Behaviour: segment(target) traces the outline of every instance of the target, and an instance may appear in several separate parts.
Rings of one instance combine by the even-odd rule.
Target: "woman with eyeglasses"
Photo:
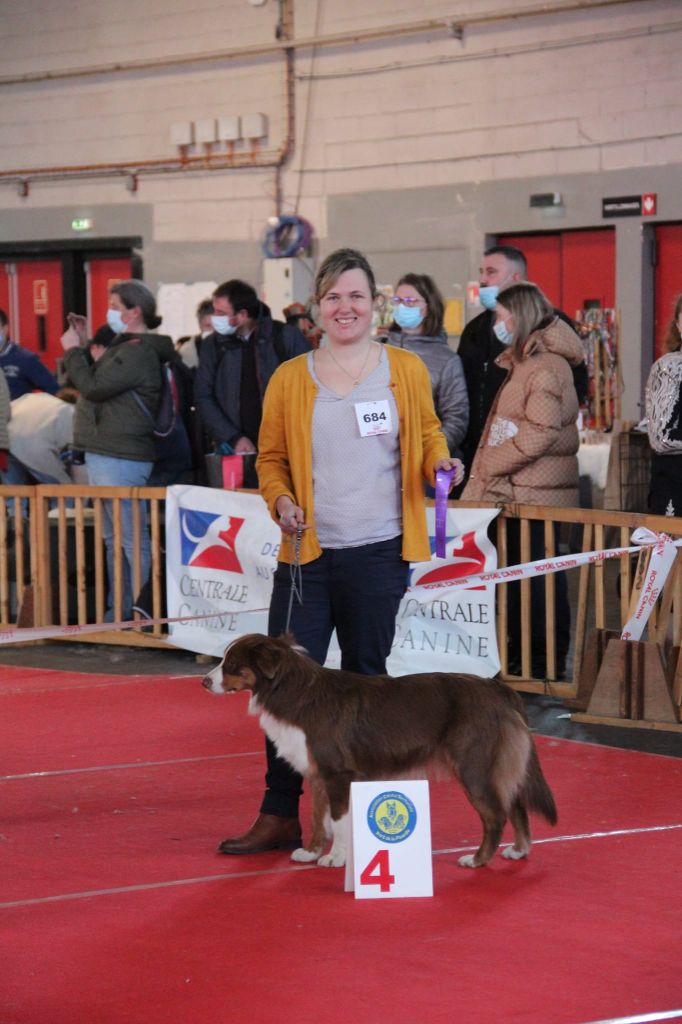
[[[389,344],[415,352],[427,366],[431,380],[434,405],[451,454],[459,456],[459,447],[467,431],[469,412],[468,394],[461,359],[448,345],[447,334],[444,328],[444,301],[433,279],[429,275],[409,273],[402,276],[390,301],[393,309],[393,320],[386,339]]]

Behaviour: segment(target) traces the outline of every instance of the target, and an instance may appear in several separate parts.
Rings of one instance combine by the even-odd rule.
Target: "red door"
[[[682,264],[682,225],[658,225],[655,230],[657,257],[655,272],[655,333],[653,359],[657,359],[663,354],[662,341],[673,316],[676,301],[682,291],[682,276],[679,269]]]
[[[91,259],[85,264],[88,326],[90,338],[102,324],[106,323],[109,291],[114,284],[131,278],[131,259],[125,258],[105,258]]]
[[[613,228],[594,229],[530,235],[505,236],[498,238],[498,244],[514,245],[523,251],[528,261],[528,279],[538,284],[553,304],[573,318],[579,310],[599,304],[602,308],[613,308],[615,304],[615,236]]]
[[[0,307],[10,318],[11,310],[11,276],[12,264],[8,263],[3,263],[0,268]]]
[[[7,271],[3,286],[7,287],[11,338],[24,347],[37,353],[48,368],[53,371],[62,352],[60,339],[65,327],[62,297],[62,265],[60,260],[22,260],[5,265]]]

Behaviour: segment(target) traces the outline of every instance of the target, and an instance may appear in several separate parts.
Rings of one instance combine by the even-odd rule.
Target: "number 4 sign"
[[[357,899],[433,896],[431,832],[428,781],[405,781],[399,782],[352,782],[350,802],[350,838],[345,880],[345,891],[354,890]]]

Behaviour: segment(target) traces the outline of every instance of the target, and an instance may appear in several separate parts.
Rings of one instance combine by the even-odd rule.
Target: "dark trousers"
[[[531,670],[534,677],[544,679],[547,674],[547,658],[545,599],[546,584],[545,578],[540,577],[530,581],[531,649]],[[571,618],[566,571],[554,573],[555,587],[555,613],[556,663],[557,675],[560,679],[565,675],[566,661],[570,640],[570,628]],[[520,672],[522,642],[521,629],[521,596],[520,583],[510,583],[507,588],[508,628],[508,657],[510,672]],[[516,565],[521,561],[520,542],[520,524],[518,520],[508,520],[507,528],[508,565]],[[530,521],[530,561],[545,558],[544,521]],[[554,523],[554,538],[555,554],[558,553],[559,524]]]
[[[293,600],[289,630],[315,661],[324,664],[332,634],[336,628],[341,654],[341,669],[369,675],[383,674],[394,637],[396,615],[407,584],[409,564],[401,558],[402,537],[353,548],[325,550],[319,558],[301,567],[302,603]],[[302,777],[277,755],[274,745],[266,739],[267,772],[266,788],[260,812],[286,817],[296,817],[302,788]],[[281,563],[275,572],[268,624],[268,635],[279,636],[285,631],[291,591],[291,566]]]

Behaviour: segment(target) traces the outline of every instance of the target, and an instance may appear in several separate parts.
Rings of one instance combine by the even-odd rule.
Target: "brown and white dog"
[[[203,685],[213,693],[251,690],[249,712],[260,717],[260,725],[275,745],[280,756],[312,782],[313,806],[312,836],[308,846],[291,854],[296,861],[316,861],[323,866],[343,866],[346,858],[346,822],[351,782],[446,776],[458,778],[483,824],[483,839],[476,853],[459,858],[463,867],[485,866],[498,848],[507,818],[513,826],[514,844],[502,850],[505,857],[516,860],[528,856],[531,844],[528,811],[537,812],[553,825],[558,821],[554,798],[542,772],[526,722],[523,705],[516,692],[497,680],[443,673],[372,677],[318,666],[289,636],[276,639],[253,633],[237,639],[227,649],[222,663],[204,678]],[[327,811],[331,812],[332,849],[324,856]]]

